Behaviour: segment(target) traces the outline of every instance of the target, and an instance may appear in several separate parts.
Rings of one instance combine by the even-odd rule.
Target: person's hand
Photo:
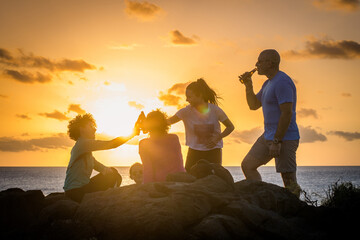
[[[215,147],[218,142],[222,139],[221,135],[217,133],[218,134],[215,134],[211,137],[210,138],[205,145],[206,145],[207,148],[211,148]]]
[[[272,158],[281,156],[280,155],[281,147],[281,143],[274,144],[276,143],[272,142],[271,143],[269,146],[269,156]]]
[[[251,86],[252,86],[252,77],[251,79],[252,74],[250,72],[247,72],[243,73],[241,76],[240,74],[240,78],[243,82],[243,83],[246,87]]]
[[[131,137],[132,139],[132,137],[140,135],[140,125],[139,124],[135,124],[134,129],[133,127],[133,131]]]

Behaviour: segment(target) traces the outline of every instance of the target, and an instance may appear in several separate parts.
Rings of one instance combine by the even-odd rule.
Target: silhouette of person
[[[169,125],[167,124],[166,115],[159,110],[157,110],[149,113],[144,121],[143,120],[142,127],[143,131],[149,132],[149,138],[144,139],[139,142],[139,152],[143,165],[143,183],[165,181],[168,174],[179,172],[185,172],[179,139],[177,135],[168,133]]]
[[[299,197],[301,189],[297,182],[296,175],[296,153],[299,143],[300,136],[296,120],[296,109],[297,95],[295,85],[290,77],[279,69],[280,61],[280,55],[275,49],[268,49],[261,52],[258,58],[256,65],[259,75],[264,75],[268,78],[264,83],[260,91],[255,96],[252,83],[251,75],[248,71],[242,75],[246,89],[246,97],[248,105],[251,110],[256,110],[262,107],[264,119],[265,131],[257,140],[243,160],[241,166],[246,179],[261,180],[261,176],[257,170],[258,167],[267,163],[275,157],[276,171],[282,174],[284,186]]]
[[[99,162],[93,157],[92,152],[95,151],[106,150],[118,147],[140,133],[137,127],[134,128],[134,132],[129,137],[120,137],[107,141],[95,140],[96,122],[91,114],[87,113],[87,114],[77,116],[68,123],[68,133],[71,139],[75,140],[76,142],[71,151],[71,155],[67,170],[63,189],[65,190],[65,195],[75,201],[80,202],[85,194],[91,192],[102,191],[115,186],[120,186],[122,179],[120,175],[115,168],[110,168],[105,166]],[[100,172],[99,174],[91,178],[90,177],[93,170]]]
[[[143,165],[140,163],[136,162],[130,167],[129,172],[130,179],[134,180],[136,184],[142,184],[143,182]]]
[[[234,130],[234,126],[222,109],[218,105],[218,97],[215,91],[209,87],[205,81],[201,78],[196,81],[189,84],[186,89],[186,99],[189,105],[179,110],[175,115],[168,119],[168,124],[173,124],[182,120],[185,126],[186,144],[189,147],[187,155],[185,168],[188,173],[192,166],[197,163],[200,159],[204,159],[212,163],[222,164],[222,156],[223,138],[229,135]],[[225,125],[225,129],[221,133],[220,122]]]

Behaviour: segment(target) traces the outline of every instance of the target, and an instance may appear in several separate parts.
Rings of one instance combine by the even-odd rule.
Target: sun
[[[126,136],[131,134],[137,118],[141,111],[133,107],[130,107],[127,100],[123,97],[119,97],[113,96],[114,97],[103,98],[96,100],[92,105],[92,113],[96,121],[97,125],[97,134],[101,134],[106,135],[111,137]]]

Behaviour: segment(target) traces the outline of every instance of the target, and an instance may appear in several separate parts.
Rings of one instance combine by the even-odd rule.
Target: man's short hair
[[[80,114],[76,116],[76,117],[69,121],[68,128],[68,134],[70,138],[76,141],[77,141],[80,136],[80,127],[84,127],[86,124],[91,123],[96,127],[96,123],[94,118],[93,118],[92,114],[88,113],[81,115]]]
[[[275,65],[273,66],[279,67],[281,58],[280,59],[280,54],[274,49],[267,49],[263,51],[262,50],[261,54],[266,54],[267,58]]]

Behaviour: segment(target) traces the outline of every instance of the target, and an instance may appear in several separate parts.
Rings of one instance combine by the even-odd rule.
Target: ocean
[[[62,192],[62,189],[65,177],[66,167],[0,167],[0,191],[15,187],[26,190],[41,189],[45,196],[53,192]],[[312,200],[317,200],[320,204],[322,199],[326,197],[326,193],[330,185],[338,181],[341,182],[352,182],[355,186],[360,186],[360,166],[299,166],[297,172],[298,183],[299,183],[303,190],[305,190]],[[281,186],[283,186],[282,180],[280,174],[276,173],[274,166],[264,166],[259,168],[263,181]],[[129,178],[129,167],[116,167],[123,178],[122,186],[123,186],[135,183]],[[240,167],[236,166],[237,167],[226,167],[233,176],[235,181],[239,181],[245,179]],[[94,170],[93,175],[97,174]]]

